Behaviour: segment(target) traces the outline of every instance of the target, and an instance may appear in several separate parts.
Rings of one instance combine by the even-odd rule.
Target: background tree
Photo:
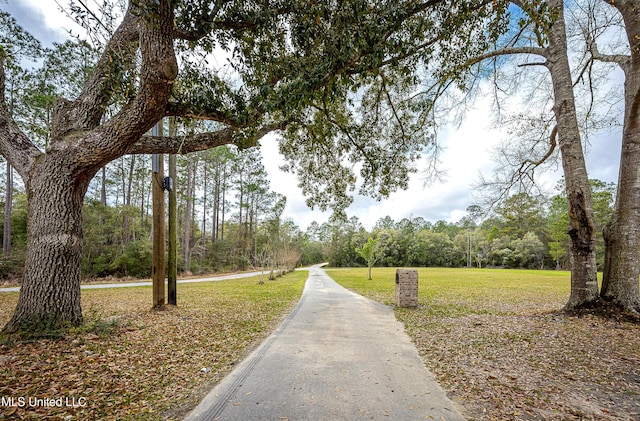
[[[23,70],[20,63],[24,60],[36,60],[42,56],[42,48],[39,42],[19,26],[11,16],[4,12],[0,11],[0,50],[0,57],[3,61],[10,83],[3,87],[6,106],[6,111],[10,117],[21,123],[25,122],[25,108],[20,98],[26,94],[31,77],[30,72]],[[2,251],[4,256],[9,256],[11,249],[11,224],[14,190],[13,169],[8,159],[5,164],[5,189]]]
[[[559,193],[551,198],[546,221],[547,232],[550,241],[548,245],[551,257],[555,263],[556,269],[566,268],[567,262],[569,244],[568,243],[569,239],[567,234],[569,225],[568,220],[566,197],[563,193]]]
[[[633,2],[619,2],[597,0],[565,4],[550,1],[541,3],[537,9],[526,2],[512,2],[518,5],[535,21],[535,14],[543,15],[548,11],[558,10],[560,18],[549,27],[547,53],[566,49],[567,42],[563,40],[565,30],[579,41],[571,47],[578,59],[574,68],[572,89],[579,92],[581,86],[587,97],[584,113],[584,128],[597,126],[599,100],[604,103],[606,109],[612,103],[609,89],[597,98],[598,88],[597,79],[603,80],[612,74],[610,67],[601,74],[594,65],[594,60],[619,65],[625,76],[624,124],[616,209],[606,234],[603,285],[600,296],[624,309],[635,311],[639,309],[638,278],[640,271],[640,257],[635,251],[639,246],[638,205],[638,152],[632,145],[639,143],[635,122],[638,118],[637,107],[633,107],[637,96],[638,76],[636,55],[639,29],[637,7]],[[568,93],[569,84],[572,80],[564,63],[561,69],[549,55],[540,54],[547,59],[545,63],[549,69],[556,97],[554,110],[560,131],[559,111],[568,109],[558,103],[558,92]],[[574,219],[574,213],[570,211],[569,216],[571,241],[575,243],[574,235],[579,234],[578,238],[594,238],[598,233],[597,224],[589,215],[581,221]],[[518,171],[535,169],[550,156],[555,144],[552,137],[551,148],[541,149],[540,159],[527,157],[517,160]],[[569,209],[579,209],[579,201],[573,201],[570,191],[579,196],[586,192],[585,177],[581,174],[579,184],[566,183]],[[573,298],[581,296],[587,291],[589,299],[583,302],[596,301],[593,291],[597,291],[595,280],[590,275],[589,287],[573,289],[569,305],[580,305]],[[497,54],[526,53],[519,46],[515,45],[510,49],[495,50]],[[573,26],[561,24],[564,8],[571,11]],[[585,262],[577,259],[576,249],[572,247],[572,267],[576,267]],[[562,146],[562,134],[558,132],[560,146],[562,150],[566,178],[568,176],[564,150]],[[589,251],[599,246],[597,240],[589,243]],[[620,28],[624,28],[625,36],[619,38]],[[607,52],[601,53],[601,46],[606,46]],[[535,147],[529,147],[529,151],[535,151]],[[564,91],[557,90],[564,85]],[[616,106],[610,108],[617,112]]]
[[[379,249],[378,251],[379,240],[373,237],[369,237],[366,242],[362,247],[356,248],[356,252],[366,261],[368,269],[368,280],[372,280],[371,274],[371,270],[373,266],[376,262],[379,256]]]
[[[503,38],[502,42],[483,54],[468,59],[467,64],[476,64],[488,59],[516,55],[524,58],[523,67],[543,66],[547,69],[552,89],[554,123],[547,131],[547,147],[539,141],[540,146],[531,148],[526,158],[505,160],[514,164],[514,175],[508,177],[512,182],[530,179],[533,173],[559,146],[566,183],[566,192],[569,211],[569,227],[572,279],[571,295],[568,303],[569,307],[587,305],[595,301],[598,296],[594,221],[590,191],[578,121],[571,69],[568,56],[568,46],[564,13],[564,3],[560,0],[551,0],[546,2],[512,1],[518,11],[510,16],[519,23],[519,31]]]

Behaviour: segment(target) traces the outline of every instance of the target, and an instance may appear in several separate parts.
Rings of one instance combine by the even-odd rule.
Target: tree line
[[[268,178],[258,149],[240,151],[232,147],[222,147],[179,157],[177,179],[173,181],[178,193],[178,270],[184,274],[197,274],[256,268],[290,270],[299,264],[301,233],[291,220],[281,217],[287,198],[270,190]],[[128,155],[115,160],[96,176],[89,187],[83,206],[83,245],[82,276],[86,278],[117,276],[150,277],[152,257],[151,157]],[[0,276],[5,279],[20,278],[25,261],[27,205],[24,191],[20,183],[15,183],[9,195],[5,189],[3,207],[10,202],[12,207],[6,214],[11,215],[11,225],[3,225],[2,230],[10,229],[10,244],[3,244],[5,250],[0,261]]]
[[[548,198],[521,193],[509,197],[487,217],[478,205],[469,206],[466,216],[454,223],[441,220],[434,223],[421,217],[405,218],[397,222],[388,216],[379,220],[368,232],[355,216],[343,222],[312,223],[306,232],[306,240],[302,258],[309,261],[326,259],[331,265],[341,267],[362,266],[415,267],[425,266],[444,267],[489,267],[568,270],[570,266],[570,249],[568,228],[567,200],[562,187],[560,192]],[[604,269],[604,245],[603,230],[611,218],[615,196],[615,185],[597,180],[591,180],[595,212],[599,233],[597,239],[597,263],[600,270]]]

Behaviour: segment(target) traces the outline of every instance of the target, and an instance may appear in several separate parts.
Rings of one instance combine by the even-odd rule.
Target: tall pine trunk
[[[566,184],[566,190],[569,209],[569,227],[571,262],[571,293],[567,307],[575,307],[589,304],[598,299],[596,256],[596,237],[594,216],[592,207],[591,190],[587,173],[576,114],[575,101],[567,52],[567,42],[562,0],[554,0],[549,3],[557,10],[558,15],[549,32],[549,44],[546,64],[550,72],[554,91],[554,111],[557,123],[558,141],[561,151],[563,168]]]
[[[75,174],[65,163],[63,154],[50,154],[42,156],[34,166],[29,181],[26,185],[28,201],[28,230],[27,255],[23,279],[19,300],[13,316],[3,331],[11,333],[23,330],[28,331],[59,328],[68,325],[78,325],[83,321],[80,303],[80,294],[82,239],[82,204],[91,176],[84,174]]]
[[[205,159],[203,162],[203,205],[202,228],[202,232],[201,236],[203,240],[203,245],[206,249],[207,233],[206,229],[207,213],[207,187],[208,167],[208,163]]]
[[[136,159],[135,155],[130,156],[129,169],[126,184],[126,190],[124,193],[124,198],[122,216],[122,241],[123,249],[131,242],[132,235],[130,228],[130,217],[129,212],[132,201],[132,190],[135,166]]]
[[[216,242],[218,238],[219,220],[220,194],[220,176],[219,171],[216,167],[214,185],[214,200],[212,210],[212,235],[211,233],[212,240],[212,244]]]
[[[615,4],[623,16],[626,30],[631,47],[631,58],[623,67],[625,74],[625,109],[620,167],[615,207],[611,222],[605,231],[605,263],[601,296],[606,300],[612,302],[626,310],[640,311],[639,277],[640,273],[640,50],[640,16],[633,2],[623,1]]]
[[[184,267],[185,272],[190,272],[190,254],[191,232],[191,226],[193,214],[192,210],[193,204],[193,159],[191,155],[188,156],[186,199],[186,206],[184,216],[184,228],[182,244]]]
[[[6,164],[6,181],[5,204],[4,214],[3,235],[3,253],[6,257],[11,253],[11,222],[13,198],[13,169],[8,161]]]

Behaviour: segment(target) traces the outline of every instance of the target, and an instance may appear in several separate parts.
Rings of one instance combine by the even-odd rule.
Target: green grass
[[[495,313],[500,314],[515,314],[528,311],[553,310],[561,308],[569,298],[570,288],[570,272],[563,271],[445,268],[419,268],[419,305],[432,314],[454,316],[458,315]],[[388,304],[393,304],[395,291],[395,268],[374,268],[371,281],[367,280],[367,268],[356,268],[354,269],[327,269],[327,273],[342,285],[372,299]]]

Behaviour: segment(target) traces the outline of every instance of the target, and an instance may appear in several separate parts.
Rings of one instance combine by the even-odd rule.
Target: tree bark
[[[625,75],[625,108],[620,166],[615,207],[611,222],[605,231],[605,264],[601,294],[602,298],[615,304],[625,310],[640,311],[639,277],[640,273],[640,17],[635,2],[622,1],[610,2],[622,13],[631,50],[630,59],[622,65]]]
[[[563,9],[563,0],[553,0],[548,3],[557,11],[557,18],[553,23],[549,32],[549,44],[546,55],[548,68],[550,72],[554,91],[554,109],[558,130],[558,136],[566,185],[566,190],[569,209],[569,223],[570,249],[572,258],[571,273],[571,292],[567,307],[571,308],[590,304],[598,299],[598,292],[596,258],[596,234],[590,187],[579,130],[568,56],[566,32]]]
[[[33,167],[29,181],[26,185],[28,201],[28,234],[27,255],[22,285],[18,303],[12,318],[3,331],[11,333],[25,330],[34,331],[59,328],[68,325],[78,325],[83,321],[80,303],[80,267],[82,252],[82,209],[83,199],[93,174],[76,173],[69,168],[65,154],[51,154],[42,156]]]

